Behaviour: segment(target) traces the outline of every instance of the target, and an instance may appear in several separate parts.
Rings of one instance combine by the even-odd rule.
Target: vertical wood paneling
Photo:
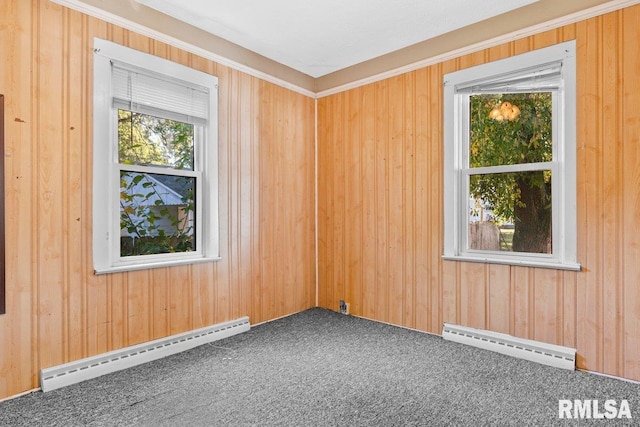
[[[82,161],[83,183],[82,195],[83,211],[83,251],[82,264],[78,267],[82,270],[84,288],[83,327],[83,333],[86,337],[86,345],[85,352],[82,356],[101,353],[108,351],[106,338],[108,329],[106,296],[107,282],[108,277],[87,274],[86,268],[92,264],[91,254],[92,240],[86,237],[92,232],[92,202],[92,183],[94,179],[91,173],[93,161],[93,145],[87,142],[93,139],[93,122],[86,119],[86,114],[81,112],[81,118],[85,131],[83,135],[83,145],[86,151]],[[93,41],[89,35],[101,38],[106,38],[111,26],[102,21],[91,19],[85,19],[86,28],[83,32],[83,52],[91,52],[93,45]],[[83,111],[92,111],[92,100],[91,95],[93,88],[93,59],[88,55],[83,55],[82,61],[85,67],[85,77],[82,83],[86,89],[83,105]],[[32,2],[35,8],[38,2]]]
[[[579,326],[578,340],[577,345],[582,349],[578,354],[578,362],[584,365],[596,367],[602,365],[602,309],[601,305],[602,293],[602,222],[598,213],[602,191],[601,182],[602,172],[601,105],[603,89],[601,85],[602,66],[600,58],[602,54],[601,35],[601,18],[596,18],[579,24],[577,30],[577,36],[582,48],[578,50],[577,65],[578,78],[577,86],[579,101],[577,108],[577,140],[582,142],[578,147],[578,223],[583,243],[588,250],[579,251],[580,261],[586,265],[585,272],[580,283],[581,288],[577,295],[577,322]]]
[[[414,169],[414,216],[414,276],[415,284],[414,303],[415,329],[429,330],[431,320],[430,313],[434,313],[429,304],[433,301],[431,291],[435,287],[429,286],[431,270],[430,265],[423,260],[432,260],[429,235],[432,225],[430,215],[430,189],[434,188],[431,181],[430,165],[429,134],[430,130],[429,119],[431,96],[429,89],[429,69],[422,69],[415,72],[415,99],[414,110],[423,114],[414,113],[415,128]],[[434,298],[439,302],[439,294]]]
[[[108,343],[108,348],[112,349],[124,347],[123,343],[127,341],[127,333],[126,321],[127,316],[125,302],[125,296],[127,292],[127,275],[113,275],[110,279],[108,290],[108,306],[109,310],[108,325],[109,336]]]
[[[0,79],[3,83],[0,91],[5,97],[5,206],[6,278],[6,304],[7,314],[0,315],[0,345],[2,349],[11,349],[11,357],[0,357],[0,390],[26,390],[32,387],[37,354],[32,350],[36,340],[36,316],[32,309],[34,301],[34,265],[30,261],[35,251],[33,213],[31,209],[33,180],[32,169],[34,154],[33,146],[32,107],[30,103],[18,102],[21,96],[32,97],[32,77],[30,70],[32,55],[32,18],[30,5],[25,2],[1,2],[0,7],[0,17],[11,17],[15,19],[2,20],[6,32],[1,40],[8,45],[0,50],[2,64],[16,63],[14,67],[0,66]],[[22,362],[16,365],[14,358]]]
[[[362,170],[361,178],[362,184],[362,202],[364,211],[363,222],[363,280],[360,286],[362,298],[361,309],[356,301],[350,301],[353,306],[353,313],[360,314],[368,318],[376,318],[376,299],[375,286],[377,274],[377,260],[376,256],[377,246],[376,208],[377,208],[375,197],[371,194],[372,189],[371,185],[375,182],[376,160],[376,134],[375,123],[376,117],[375,112],[376,104],[375,85],[370,85],[358,89],[362,93],[361,118],[362,128],[361,132],[362,162],[361,166]],[[319,164],[319,171],[323,171],[327,165]],[[327,286],[320,280],[320,290]],[[318,143],[323,144],[321,135]],[[322,189],[321,180],[320,179],[318,185]],[[321,257],[322,265],[326,263]],[[319,102],[321,106],[324,99]],[[367,190],[370,194],[364,194]]]
[[[640,236],[637,231],[640,227],[640,165],[640,117],[640,78],[640,58],[637,41],[640,37],[640,7],[632,7],[619,12],[622,16],[619,44],[623,49],[620,55],[623,59],[621,79],[615,82],[623,87],[618,92],[622,98],[620,105],[623,112],[622,129],[618,134],[622,142],[620,158],[622,172],[618,183],[622,191],[616,188],[616,192],[621,194],[620,211],[617,215],[620,220],[620,233],[616,247],[621,255],[621,281],[609,286],[617,288],[619,295],[622,322],[620,334],[623,341],[615,345],[621,362],[620,375],[630,378],[640,379],[640,302],[640,267],[637,262],[640,258]]]
[[[640,266],[640,244],[637,230],[640,226],[640,156],[638,152],[640,128],[640,61],[638,53],[640,6],[632,7],[545,32],[331,96],[319,99],[319,143],[323,154],[319,158],[319,212],[350,212],[363,204],[363,245],[338,242],[335,235],[354,220],[327,215],[318,236],[325,246],[319,253],[321,306],[335,309],[338,289],[350,297],[353,314],[440,334],[443,322],[452,322],[578,348],[577,367],[640,380]],[[577,272],[498,265],[442,261],[442,80],[445,73],[545,47],[575,38],[577,43],[577,162],[578,252],[583,271]],[[361,260],[364,274],[340,283],[333,275],[343,276],[336,266],[338,259]],[[346,199],[335,186],[360,180],[358,185],[349,184]],[[350,147],[360,144],[360,163],[355,166],[357,151]],[[337,128],[349,141],[335,141]]]
[[[488,277],[486,313],[487,322],[486,328],[494,331],[508,334],[512,333],[511,329],[512,307],[511,309],[512,293],[510,275],[510,267],[502,265],[488,265]]]
[[[533,339],[544,342],[554,343],[558,344],[562,343],[561,335],[561,324],[560,319],[562,314],[559,310],[559,305],[561,302],[557,296],[562,289],[562,282],[559,280],[562,274],[560,271],[548,269],[539,269],[534,271],[534,287],[533,311],[535,314],[534,323],[536,327]]]
[[[404,299],[405,284],[403,275],[404,271],[404,259],[407,255],[404,245],[405,208],[404,203],[403,160],[405,134],[403,127],[404,115],[404,95],[405,85],[404,75],[390,79],[388,89],[388,117],[383,123],[389,124],[384,142],[387,148],[387,176],[384,184],[387,197],[387,216],[385,220],[387,231],[385,248],[386,254],[387,276],[381,280],[380,284],[386,289],[387,297],[385,310],[387,314],[386,321],[396,324],[403,324],[403,308],[405,302],[411,302]]]
[[[519,267],[510,268],[511,274],[510,273],[511,285],[514,291],[513,300],[513,316],[512,321],[513,325],[512,334],[519,337],[531,339],[533,337],[532,333],[534,324],[531,322],[532,312],[531,308],[533,305],[530,301],[530,294],[529,290],[532,285],[529,282],[529,273],[528,269]]]
[[[5,127],[4,124],[4,95],[0,93],[0,156],[4,159],[0,165],[0,237],[0,314],[4,314],[6,310],[5,303],[5,243],[4,239],[5,233],[4,225],[5,211],[4,201],[5,197],[5,188],[4,171],[5,173],[4,160],[5,153],[4,132]]]
[[[0,348],[0,378],[0,398],[37,387],[37,369],[248,314],[255,323],[312,307],[315,298],[314,195],[314,100],[44,0],[10,1],[0,4],[2,40],[0,76],[0,91],[6,96],[6,174],[7,314],[0,316]],[[578,348],[578,367],[640,380],[640,267],[640,238],[629,230],[640,229],[640,153],[640,96],[638,43],[640,6],[636,6],[332,96],[318,101],[318,240],[320,305],[335,310],[339,299],[347,299],[354,314],[438,333],[443,322],[457,322]],[[578,46],[578,244],[582,273],[442,261],[442,76],[448,72],[574,38]],[[101,276],[93,276],[91,264],[92,102],[92,37],[106,38],[219,76],[220,238],[223,260],[216,263]]]
[[[169,332],[171,335],[193,329],[191,307],[193,303],[193,296],[191,290],[192,285],[191,280],[191,266],[179,266],[167,269],[168,277],[170,304],[169,317],[170,325]]]
[[[621,104],[623,98],[620,86],[615,83],[621,78],[620,62],[621,64],[620,52],[617,48],[621,38],[618,28],[622,28],[621,14],[610,14],[602,17],[602,80],[604,84],[602,95],[602,117],[610,117],[611,120],[602,120],[602,142],[603,146],[601,160],[602,178],[602,201],[596,210],[602,219],[603,259],[602,280],[611,280],[615,283],[620,282],[623,269],[622,258],[616,248],[617,242],[623,237],[620,233],[622,221],[621,201],[616,189],[617,183],[622,182],[622,169],[619,156],[622,150],[621,132],[624,127]],[[613,287],[603,293],[603,329],[608,331],[603,340],[603,348],[613,347],[622,343],[622,331],[621,288]],[[621,367],[621,354],[605,354],[603,359],[604,371],[618,371]]]
[[[226,127],[229,131],[227,135],[228,140],[224,145],[224,150],[221,150],[221,156],[227,158],[226,163],[230,166],[227,188],[228,210],[226,214],[227,230],[228,234],[227,239],[229,243],[227,257],[229,261],[228,278],[226,284],[229,297],[228,307],[230,307],[229,317],[233,318],[237,310],[242,288],[238,274],[238,257],[239,245],[231,245],[231,242],[236,240],[239,234],[239,192],[238,171],[241,166],[238,162],[241,144],[241,130],[238,126],[242,116],[236,107],[234,108],[241,96],[241,89],[238,72],[232,69],[228,69],[229,74],[227,75],[229,92],[227,96],[229,109],[227,113],[228,121]],[[231,292],[230,287],[232,283],[237,284],[237,292]]]
[[[150,320],[151,336],[165,336],[169,335],[169,301],[167,273],[166,269],[160,268],[149,272],[151,284],[150,289]]]
[[[129,274],[126,290],[127,291],[123,298],[127,305],[125,312],[126,314],[126,331],[127,343],[132,344],[142,343],[151,339],[150,325],[151,297],[150,292],[149,275],[149,271],[137,271]]]
[[[229,261],[224,263],[217,263],[214,267],[214,274],[213,281],[216,291],[215,309],[216,317],[230,318],[229,308],[230,300],[230,277],[233,259],[230,244],[230,234],[234,219],[230,218],[231,204],[230,183],[233,165],[229,163],[232,139],[232,114],[234,102],[232,98],[234,94],[232,83],[233,70],[222,66],[217,68],[219,81],[219,130],[218,151],[219,177],[227,177],[227,179],[219,179],[218,198],[224,203],[219,203],[219,214],[220,232],[219,236],[220,248],[220,256]]]
[[[578,276],[576,274],[564,272],[563,281],[562,309],[563,317],[563,342],[560,344],[572,348],[577,348],[577,324],[576,320],[577,314],[576,298],[578,288],[577,283]]]
[[[65,190],[68,196],[66,205],[67,209],[66,218],[67,252],[64,259],[65,263],[67,288],[67,306],[65,311],[67,327],[67,359],[74,360],[82,357],[86,349],[86,336],[83,332],[84,297],[86,293],[83,277],[82,264],[70,260],[82,260],[85,255],[83,244],[83,223],[82,218],[86,216],[83,210],[82,197],[72,197],[83,192],[83,178],[86,174],[86,166],[84,162],[86,151],[84,136],[87,128],[82,116],[87,107],[87,64],[83,55],[69,55],[70,52],[84,51],[87,47],[84,33],[86,29],[86,19],[81,15],[64,10],[65,32],[64,56],[70,59],[66,63],[65,84],[69,106],[65,110],[67,126],[63,130],[68,141],[69,151],[65,159]]]
[[[375,295],[374,306],[375,318],[387,322],[388,316],[389,289],[388,274],[389,267],[388,258],[388,186],[387,181],[388,177],[389,131],[389,96],[388,81],[381,81],[374,84],[375,90],[375,158],[373,195],[374,196],[376,248],[375,281]],[[393,189],[400,192],[399,188]]]
[[[404,260],[403,267],[403,273],[404,293],[402,302],[404,307],[402,323],[415,329],[416,319],[415,313],[416,289],[415,267],[416,263],[416,203],[415,160],[416,155],[415,122],[415,100],[416,94],[415,73],[411,73],[405,76],[405,84],[403,112],[403,130],[404,138],[402,174],[403,184],[403,216],[404,226],[402,231]]]
[[[314,100],[153,40],[62,7],[47,0],[11,0],[0,3],[1,44],[0,93],[5,94],[6,130],[5,167],[7,219],[7,313],[0,316],[0,399],[38,386],[38,369],[247,315],[253,324],[313,307],[315,299],[314,194],[315,155],[314,150]],[[92,118],[93,37],[103,38],[219,76],[219,188],[221,262],[95,276],[92,267]]]
[[[486,296],[487,280],[486,273],[488,265],[480,263],[466,263],[461,266],[459,284],[460,289],[458,294],[460,310],[460,323],[477,328],[485,329],[486,305]]]
[[[345,280],[345,207],[346,202],[345,197],[345,158],[344,154],[345,148],[344,127],[345,129],[343,107],[345,94],[341,94],[332,119],[332,148],[329,159],[334,166],[331,186],[332,198],[335,202],[331,204],[331,208],[328,212],[333,232],[331,240],[333,246],[332,263],[332,278],[334,286],[334,299],[333,310],[337,307],[337,300],[344,298]]]
[[[63,234],[64,208],[67,196],[63,190],[63,163],[68,147],[67,140],[60,136],[65,125],[63,114],[67,98],[64,94],[64,57],[60,54],[63,46],[62,9],[46,2],[41,8],[37,17],[38,27],[36,34],[39,54],[37,58],[38,70],[35,74],[36,84],[40,89],[37,93],[34,119],[38,124],[36,137],[37,162],[33,170],[37,180],[36,188],[37,198],[35,210],[37,216],[38,288],[37,293],[40,307],[38,331],[39,336],[38,341],[50,350],[40,353],[40,363],[48,366],[58,364],[65,360],[65,343],[67,339],[64,328],[64,309],[66,305],[65,293],[66,287],[63,262],[65,242]],[[44,37],[40,34],[47,28],[56,28]],[[60,105],[60,100],[64,100],[61,108],[47,108],[51,105]]]
[[[362,91],[357,89],[346,94],[349,111],[354,112],[347,117],[348,122],[345,131],[345,169],[352,172],[344,177],[350,177],[345,182],[345,200],[347,204],[345,216],[345,257],[347,257],[347,275],[345,281],[346,285],[344,299],[348,301],[352,301],[354,305],[350,310],[362,312],[362,306],[361,288],[363,281],[363,228],[364,220],[362,187],[363,181],[361,166],[362,162],[361,149],[361,132],[362,126],[360,108],[362,101]]]
[[[332,162],[326,157],[330,147],[330,132],[328,127],[332,122],[328,116],[333,109],[330,104],[334,98],[330,98],[326,102],[318,104],[317,111],[318,133],[324,135],[324,141],[318,141],[317,146],[317,163],[327,166],[317,170],[318,180],[326,184],[317,188],[318,205],[317,210],[318,234],[317,251],[319,259],[330,259],[329,248],[333,246],[329,241],[331,231],[329,217],[329,213],[331,196],[329,192],[330,188],[330,181],[329,179]],[[329,273],[330,267],[326,264],[318,265],[318,281],[327,285],[317,289],[317,299],[320,304],[326,307],[331,304],[332,298],[326,293],[334,288],[330,283]]]

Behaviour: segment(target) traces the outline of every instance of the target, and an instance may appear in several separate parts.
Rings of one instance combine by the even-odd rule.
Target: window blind
[[[112,83],[113,103],[114,107],[145,114],[180,121],[186,123],[206,125],[209,113],[209,92],[207,88],[192,84],[165,76],[158,75],[146,70],[142,70],[125,64],[112,62]]]
[[[480,94],[478,93],[533,92],[544,92],[559,89],[562,82],[562,64],[558,62],[531,69],[527,69],[514,73],[512,72],[507,75],[497,76],[487,80],[482,80],[466,83],[461,86],[455,86],[458,93]]]

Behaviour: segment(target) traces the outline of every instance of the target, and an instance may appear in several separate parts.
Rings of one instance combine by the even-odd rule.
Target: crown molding
[[[139,34],[167,44],[182,50],[189,52],[244,73],[309,97],[315,98],[315,92],[309,89],[273,75],[241,63],[228,58],[217,53],[177,38],[139,23],[87,3],[81,0],[49,0],[49,1],[98,19],[110,23]],[[313,80],[311,80],[311,86],[313,86]],[[238,49],[245,49],[238,46]]]
[[[612,1],[561,17],[492,38],[457,49],[433,56],[399,67],[363,78],[325,89],[321,89],[316,92],[316,97],[320,98],[335,94],[423,68],[503,44],[516,40],[568,25],[638,4],[640,0],[612,0]]]
[[[321,98],[399,75],[496,46],[571,24],[638,4],[640,0],[613,0],[593,7],[498,36],[480,42],[415,61],[409,64],[397,67],[361,78],[354,77],[353,82],[346,78],[347,82],[343,84],[329,84],[323,89],[323,82],[327,81],[326,76],[314,79],[305,87],[229,58],[220,54],[180,39],[87,3],[82,0],[48,0],[52,2],[159,41],[263,80],[312,98]],[[355,73],[361,67],[357,65],[352,67]],[[370,61],[375,62],[379,58],[375,58]]]

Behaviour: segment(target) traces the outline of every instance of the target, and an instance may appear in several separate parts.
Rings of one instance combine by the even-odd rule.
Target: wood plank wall
[[[10,0],[0,2],[0,93],[5,94],[6,132],[6,170],[7,313],[0,316],[0,399],[38,387],[38,369],[247,315],[254,324],[307,309],[315,304],[314,100],[210,61],[43,0]],[[220,124],[220,209],[222,262],[98,276],[93,275],[91,252],[92,132],[92,37],[100,37],[219,76]]]
[[[445,321],[578,348],[577,367],[640,381],[640,170],[640,5],[614,12],[320,99],[318,105],[318,157],[319,305],[337,311],[340,298],[349,302],[355,315],[439,334]],[[440,260],[443,249],[443,212],[442,81],[445,73],[573,39],[577,39],[577,80],[578,244],[582,273]]]

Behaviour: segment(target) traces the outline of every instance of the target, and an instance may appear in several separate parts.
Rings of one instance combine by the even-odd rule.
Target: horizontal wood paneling
[[[38,369],[247,315],[254,324],[315,306],[314,100],[210,61],[59,6],[47,0],[12,0],[0,2],[0,93],[5,94],[6,135],[5,176],[6,180],[7,314],[0,315],[0,399],[37,387]],[[220,107],[219,122],[221,262],[94,276],[91,257],[92,143],[92,38],[99,37],[166,58],[218,76]]]
[[[635,6],[452,60],[320,99],[319,108],[319,225],[320,305],[335,310],[340,299],[350,302],[353,314],[439,334],[445,321],[578,348],[578,367],[640,381],[640,236],[634,231],[640,229],[640,143],[640,56],[638,52],[640,6]],[[573,39],[577,40],[578,85],[577,186],[579,260],[584,268],[579,272],[442,261],[442,80],[445,73]]]

